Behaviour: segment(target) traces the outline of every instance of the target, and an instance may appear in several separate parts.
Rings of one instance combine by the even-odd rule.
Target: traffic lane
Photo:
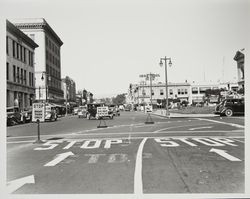
[[[105,140],[53,140],[42,145],[26,146],[22,145],[24,150],[13,150],[13,146],[9,148],[9,151],[12,147],[12,152],[8,154],[8,182],[27,176],[34,175],[35,180],[35,184],[26,184],[12,193],[38,194],[36,193],[65,193],[69,194],[82,193],[133,193],[134,189],[133,187],[135,158],[140,140],[135,140],[131,142],[127,140]],[[63,157],[65,157],[56,163],[57,160]]]
[[[100,120],[94,120],[96,119],[89,120],[85,118],[78,118],[78,116],[68,116],[70,117],[58,118],[58,120],[54,122],[48,122],[40,123],[40,128],[41,134],[45,135],[56,134],[63,134],[74,133],[86,130],[95,129],[96,129],[100,122]],[[133,124],[140,123],[146,119],[144,114],[133,112],[124,112],[124,115],[122,112],[121,116],[114,117],[114,119],[105,119],[105,123],[106,122],[108,126],[127,125]],[[28,123],[30,124],[11,126],[12,127],[7,127],[7,137],[25,136],[29,136],[36,135],[37,131],[37,123]]]
[[[52,140],[42,145],[16,145],[8,144],[8,167],[8,180],[13,180],[19,177],[35,175],[35,184],[26,184],[14,193],[129,193],[133,192],[133,174],[136,173],[134,167],[139,161],[135,162],[135,157],[138,153],[142,153],[143,158],[141,162],[143,170],[142,176],[145,192],[155,192],[162,193],[169,192],[182,193],[184,189],[186,192],[197,192],[188,188],[179,172],[176,168],[176,164],[173,160],[178,161],[170,156],[164,160],[167,156],[163,150],[171,150],[180,147],[184,149],[179,154],[175,154],[175,158],[183,158],[190,157],[190,167],[195,167],[191,164],[194,154],[200,154],[200,148],[205,147],[226,147],[227,145],[231,147],[239,147],[238,154],[233,150],[227,149],[230,154],[238,158],[243,159],[242,151],[244,151],[244,143],[228,138],[191,138],[178,138],[170,137],[166,138],[148,138],[144,148],[141,152],[138,152],[138,145],[142,143],[141,139],[118,139],[114,140],[106,139],[102,140],[98,139],[94,140]],[[195,150],[199,149],[198,152],[191,151],[184,153],[190,147]],[[170,179],[171,185],[168,185],[169,181],[164,181],[164,179]],[[102,165],[93,167],[93,163]],[[216,154],[208,155],[218,158]],[[207,157],[206,153],[199,155]],[[159,178],[165,174],[165,178]],[[208,160],[203,158],[203,162]],[[67,184],[67,188],[62,190]],[[184,157],[180,156],[183,152]],[[231,167],[228,163],[226,166]],[[61,158],[58,162],[55,161]],[[241,176],[238,181],[241,181]],[[159,179],[161,182],[159,186]]]
[[[210,131],[216,134],[217,130],[224,131],[219,135],[224,135],[228,131],[229,133],[234,130],[237,130],[236,127],[230,127],[230,125],[225,125],[216,123],[203,120],[200,121],[196,119],[189,119],[179,118],[177,121],[177,119],[165,121],[157,121],[153,124],[137,123],[117,125],[111,126],[107,126],[107,128],[99,128],[95,127],[85,130],[69,132],[53,133],[47,134],[43,132],[41,127],[41,139],[47,139],[56,137],[65,138],[71,138],[78,137],[76,138],[93,137],[98,136],[103,133],[104,138],[106,135],[110,135],[114,134],[115,137],[121,133],[126,132],[131,132],[131,135],[127,133],[127,136],[133,136],[135,132],[151,132],[156,133],[164,131],[184,131],[188,131],[186,132],[192,131],[191,134],[195,129],[196,133],[201,132],[202,134],[201,130],[206,131],[204,132]],[[26,140],[33,140],[37,138],[37,132],[30,136],[24,136],[8,137],[8,142],[12,142]],[[108,125],[107,121],[106,124],[101,121],[101,125]],[[97,122],[93,120],[89,122]]]
[[[109,126],[106,128],[95,128],[87,130],[76,132],[61,134],[55,134],[43,135],[41,132],[41,140],[47,140],[57,138],[67,138],[71,139],[78,138],[76,139],[97,138],[106,138],[104,137],[117,138],[121,137],[124,138],[140,137],[169,136],[183,136],[187,135],[192,136],[202,136],[206,135],[215,136],[244,136],[244,129],[233,126],[227,124],[216,123],[204,120],[200,121],[196,119],[182,119],[176,120],[170,120],[163,122],[155,122],[154,124],[136,123],[138,124],[122,125]],[[24,141],[33,140],[37,139],[37,135],[29,136],[9,137],[7,141],[9,143],[19,142]]]
[[[153,151],[151,159],[143,159],[143,187],[144,193],[244,193],[244,144],[241,142],[227,138],[214,138],[208,137],[206,138],[182,138],[182,142],[179,138],[165,138],[149,139],[144,147],[144,152]]]

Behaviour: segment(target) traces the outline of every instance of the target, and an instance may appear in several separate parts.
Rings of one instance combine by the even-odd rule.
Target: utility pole
[[[138,76],[144,78],[147,80],[150,80],[150,101],[152,108],[153,111],[152,95],[152,80],[156,79],[154,78],[161,76],[158,74],[154,74],[150,72],[149,74],[145,74]]]

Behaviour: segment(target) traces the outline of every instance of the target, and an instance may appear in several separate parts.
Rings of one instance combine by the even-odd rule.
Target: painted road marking
[[[62,153],[55,156],[57,157],[53,160],[44,165],[45,166],[49,166],[49,167],[57,165],[59,163],[65,159],[69,156],[75,155],[71,152],[72,151],[64,153]]]
[[[28,184],[32,184],[30,183],[34,184],[35,182],[34,175],[30,175],[30,176],[25,177],[14,180],[7,183],[7,192],[10,193],[11,193],[22,187],[23,185]]]
[[[209,123],[207,124],[194,124],[196,125],[192,124],[185,125],[179,126],[174,126],[166,128],[160,129],[156,131],[150,133],[156,133],[166,130],[177,128],[179,128],[191,126],[198,126],[212,124],[214,123]]]
[[[180,138],[163,137],[161,138],[154,138],[155,141],[161,145],[159,146],[166,147],[176,147],[180,146],[180,143],[177,143],[176,140],[178,140],[188,145],[194,147],[198,145],[192,142],[193,141],[195,141],[201,144],[208,146],[227,146],[225,145],[234,146],[239,146],[235,144],[232,144],[236,141],[231,139],[225,138],[214,138],[198,137],[184,138],[186,137]]]
[[[245,143],[243,140],[239,140],[235,138],[232,139],[238,142]]]
[[[136,161],[134,177],[134,194],[138,195],[142,195],[143,194],[143,190],[142,175],[142,153],[144,145],[147,139],[148,138],[144,138],[140,144],[137,152]]]
[[[162,146],[165,147],[177,147],[181,145],[181,143],[184,143],[190,146],[195,147],[202,144],[202,145],[209,146],[227,146],[225,145],[234,146],[238,146],[235,142],[245,143],[239,140],[235,140],[234,138],[242,138],[244,137],[237,136],[235,137],[233,136],[225,138],[226,137],[216,136],[211,137],[203,136],[181,136],[171,137],[163,136],[161,137],[139,137],[131,138],[128,140],[128,138],[110,139],[93,139],[87,140],[83,139],[65,140],[59,140],[49,141],[45,143],[40,147],[37,147],[32,150],[40,151],[56,149],[54,148],[61,144],[69,142],[66,146],[61,149],[70,149],[74,144],[78,143],[82,144],[79,148],[86,149],[97,149],[101,147],[105,149],[109,149],[115,146],[123,147],[127,147],[130,143],[130,139],[137,139],[149,138],[153,139]],[[104,143],[104,145],[101,144]]]
[[[219,121],[212,120],[208,119],[201,118],[197,118],[195,119],[206,121],[212,122],[216,123],[229,125],[235,127],[240,128],[244,128],[244,126],[242,125],[231,123],[230,123]]]
[[[217,149],[213,148],[208,152],[212,152],[216,153],[221,156],[231,161],[241,161],[241,160],[225,152],[228,152],[225,150]]]
[[[206,126],[204,127],[200,127],[192,128],[188,129],[190,130],[193,131],[191,130],[204,129],[209,129],[214,127],[212,126]]]
[[[77,141],[75,140],[71,141],[70,142],[67,146],[66,146],[62,149],[68,149],[72,147]]]

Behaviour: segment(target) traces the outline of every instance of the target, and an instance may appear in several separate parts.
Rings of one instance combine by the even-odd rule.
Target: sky
[[[150,73],[155,73],[160,75],[155,82],[165,82],[165,68],[159,66],[160,57],[170,57],[172,61],[172,66],[168,68],[168,81],[178,83],[186,81],[191,82],[198,82],[237,81],[237,65],[233,59],[237,51],[246,47],[249,42],[250,28],[250,1],[241,0],[148,0],[39,0],[1,0],[1,16],[7,19],[18,18],[44,18],[58,35],[64,43],[61,49],[61,77],[70,76],[76,83],[77,90],[85,89],[93,93],[95,97],[115,96],[127,92],[130,83],[138,83],[143,80],[139,75]]]

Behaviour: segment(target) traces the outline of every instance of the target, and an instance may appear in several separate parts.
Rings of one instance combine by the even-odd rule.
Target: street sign
[[[108,116],[108,110],[109,110],[107,106],[103,106],[105,107],[97,107],[97,114],[99,117],[103,117]]]
[[[38,119],[40,122],[44,122],[45,118],[45,104],[43,103],[33,103],[32,114],[32,122],[36,122]]]

